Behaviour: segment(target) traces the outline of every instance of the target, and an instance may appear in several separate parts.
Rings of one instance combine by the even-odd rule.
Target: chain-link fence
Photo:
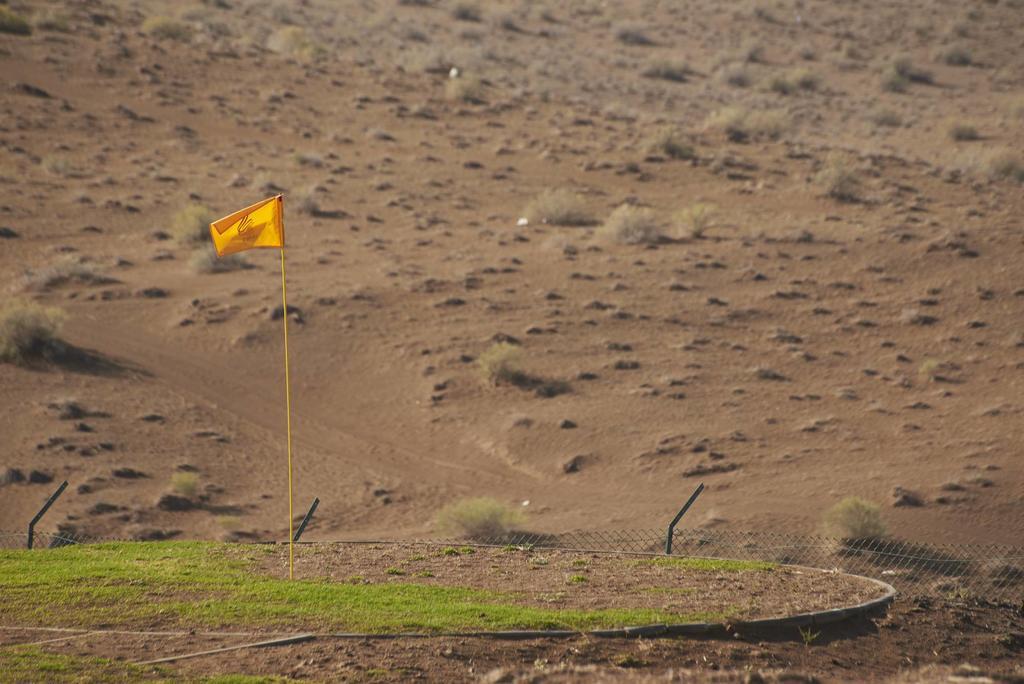
[[[726,530],[677,529],[673,535],[672,554],[681,556],[765,561],[842,571],[885,581],[905,595],[923,595],[970,596],[1015,603],[1024,601],[1024,548],[994,545],[927,544],[891,539],[843,540],[812,536]],[[507,545],[580,551],[656,554],[665,553],[666,532],[656,530],[629,530],[625,531],[584,531],[561,534],[512,534],[491,538],[447,540],[401,540],[437,544]],[[36,532],[34,546],[39,549],[116,540],[84,537],[68,532]],[[0,532],[0,548],[26,548],[27,533]]]

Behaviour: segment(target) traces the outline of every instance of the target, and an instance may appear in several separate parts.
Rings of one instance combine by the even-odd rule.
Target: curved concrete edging
[[[430,634],[422,633],[380,634],[342,633],[318,635],[331,638],[367,639],[434,638],[438,637],[459,638],[487,638],[503,640],[521,640],[543,638],[569,638],[581,636],[590,636],[600,638],[649,638],[675,636],[701,636],[719,632],[726,633],[739,627],[746,628],[798,627],[830,624],[878,611],[892,603],[897,594],[896,589],[887,583],[868,577],[799,566],[788,565],[780,567],[796,568],[806,571],[845,575],[869,582],[882,588],[885,592],[882,596],[851,606],[810,612],[787,616],[733,622],[701,623],[657,624],[587,631],[565,630],[523,630],[441,633]]]

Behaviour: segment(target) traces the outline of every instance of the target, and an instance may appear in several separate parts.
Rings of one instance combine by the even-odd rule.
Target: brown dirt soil
[[[708,571],[685,567],[684,561],[626,555],[562,551],[464,547],[463,553],[453,546],[447,555],[442,547],[426,545],[300,545],[295,555],[296,577],[364,583],[406,583],[467,587],[515,594],[517,604],[569,609],[647,608],[684,613],[706,612],[727,615],[727,621],[754,620],[857,605],[884,595],[883,587],[849,575],[782,566],[766,571]],[[264,571],[286,578],[288,549],[280,545],[275,554],[260,560]]]
[[[684,638],[635,640],[576,638],[561,640],[498,641],[466,638],[379,640],[320,639],[297,645],[244,650],[179,661],[169,667],[187,677],[225,672],[283,676],[323,681],[398,681],[579,682],[623,681],[770,682],[1021,682],[1024,678],[1021,661],[1024,645],[1021,608],[977,601],[898,599],[886,615],[868,617],[813,629],[816,636],[807,646],[798,631],[762,633],[744,631],[703,639]],[[93,635],[45,644],[45,650],[69,654],[110,657],[133,662],[257,641],[251,638],[167,637],[116,635]],[[7,643],[52,639],[53,634],[19,634]]]

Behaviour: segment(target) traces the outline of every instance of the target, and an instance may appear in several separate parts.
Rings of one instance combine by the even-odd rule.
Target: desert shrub
[[[648,36],[643,28],[635,25],[624,25],[618,27],[615,32],[615,38],[625,45],[638,46],[649,46],[654,45],[654,41]]]
[[[445,88],[445,92],[446,98],[450,100],[476,104],[484,102],[484,85],[480,79],[470,76],[461,76],[456,78],[451,78],[446,81]]]
[[[604,239],[623,244],[650,244],[658,242],[662,236],[661,228],[652,210],[624,204],[615,209],[598,231],[598,235]]]
[[[854,202],[860,199],[861,184],[859,178],[842,157],[834,156],[829,158],[824,167],[817,175],[817,181],[824,189],[827,196],[845,202]]]
[[[951,139],[955,141],[975,141],[980,139],[980,135],[977,130],[973,125],[956,122],[951,122],[948,128],[948,134]]]
[[[99,273],[92,264],[84,262],[77,258],[68,258],[52,265],[27,273],[24,283],[24,289],[30,291],[47,291],[67,284],[88,285],[100,285],[116,283],[116,279]]]
[[[740,50],[737,56],[739,60],[749,63],[760,63],[764,62],[764,49],[762,45],[758,43],[746,43]]]
[[[648,65],[642,72],[642,76],[648,78],[664,80],[675,82],[685,82],[690,71],[685,62],[675,61],[659,60]]]
[[[882,109],[875,112],[870,116],[870,120],[875,124],[879,126],[894,127],[900,127],[903,123],[902,119],[899,114],[891,110],[886,109]]]
[[[881,517],[879,506],[863,499],[856,497],[847,497],[828,510],[824,517],[825,528],[827,533],[844,540],[854,540],[877,539],[883,537],[887,534],[887,529]]]
[[[997,180],[1010,179],[1024,183],[1024,159],[1017,153],[1010,151],[1003,151],[992,154],[987,161],[988,172],[990,177]]]
[[[480,22],[482,18],[481,12],[479,7],[473,4],[465,3],[456,4],[451,13],[453,18],[460,21],[475,22]]]
[[[788,120],[784,112],[777,110],[765,110],[751,111],[738,107],[727,107],[710,115],[704,124],[709,128],[722,131],[732,142],[744,142],[752,138],[759,137],[774,139],[779,138],[788,127]]]
[[[588,210],[582,197],[570,190],[564,189],[556,189],[544,191],[527,205],[524,211],[525,216],[531,223],[545,223],[566,226],[585,226],[594,224],[594,217]]]
[[[712,224],[714,213],[714,207],[708,204],[697,203],[677,212],[674,217],[674,222],[680,234],[687,238],[694,239],[700,239]]]
[[[882,85],[885,90],[892,92],[904,92],[911,83],[920,83],[929,84],[933,83],[933,75],[926,70],[916,67],[908,57],[896,57],[883,71]]]
[[[205,206],[193,203],[186,206],[175,215],[172,222],[171,233],[180,244],[187,245],[203,244],[211,240],[210,231],[210,225],[215,219],[210,210]]]
[[[821,77],[808,69],[797,69],[790,74],[790,78],[797,88],[806,91],[814,91],[818,89],[821,83]]]
[[[0,362],[20,363],[45,356],[59,350],[61,345],[58,335],[64,315],[59,309],[43,307],[33,302],[24,300],[14,300],[0,308]]]
[[[972,59],[968,49],[961,47],[953,47],[944,51],[939,54],[938,59],[948,65],[953,66],[968,66],[972,64]]]
[[[731,86],[739,88],[745,88],[750,86],[753,80],[748,70],[741,66],[733,66],[727,68],[720,72],[718,78],[724,83]]]
[[[189,259],[189,266],[193,271],[204,274],[221,273],[252,268],[250,264],[243,254],[233,254],[222,257],[218,257],[211,243],[209,246],[198,246],[193,252]]]
[[[325,49],[314,41],[301,26],[284,26],[273,33],[267,38],[266,47],[271,51],[305,60],[313,60],[323,57],[326,53]]]
[[[523,517],[521,513],[490,497],[479,497],[457,501],[445,507],[438,513],[437,520],[438,527],[445,533],[479,541],[485,541],[498,538],[507,534],[523,521]]]
[[[30,24],[25,19],[8,8],[4,6],[0,6],[0,33],[19,35],[30,35],[32,31]]]
[[[155,16],[147,18],[143,23],[142,28],[143,32],[159,40],[171,40],[179,42],[190,42],[192,35],[192,30],[186,23],[163,16]]]
[[[769,84],[769,90],[778,94],[789,95],[796,91],[796,85],[786,77],[782,76],[777,76],[772,78]]]
[[[65,33],[70,32],[71,28],[69,15],[62,11],[53,8],[49,8],[36,15],[33,21],[35,28],[44,31],[64,32]]]
[[[198,490],[199,479],[194,472],[174,472],[171,478],[171,486],[175,493],[187,497],[194,497]]]
[[[480,372],[487,381],[496,384],[503,382],[514,384],[520,384],[526,376],[520,365],[522,351],[520,347],[505,342],[501,342],[493,345],[479,356],[477,362]]]
[[[695,159],[695,151],[693,146],[686,142],[680,132],[675,127],[665,127],[656,132],[647,142],[646,147],[647,151],[652,154],[662,155],[674,159]]]

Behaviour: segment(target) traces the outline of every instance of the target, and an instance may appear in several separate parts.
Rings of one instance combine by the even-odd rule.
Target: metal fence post
[[[704,489],[704,484],[700,483],[688,500],[683,506],[669,525],[666,538],[665,547],[665,555],[671,555],[673,542],[674,530],[680,520],[695,501]]]
[[[315,497],[309,509],[294,534],[292,541],[294,542],[298,542],[306,527],[317,508],[320,502],[319,498]]]
[[[27,548],[32,550],[34,539],[34,530],[35,526],[52,505],[68,486],[66,479],[48,499],[30,522],[28,527]]]

